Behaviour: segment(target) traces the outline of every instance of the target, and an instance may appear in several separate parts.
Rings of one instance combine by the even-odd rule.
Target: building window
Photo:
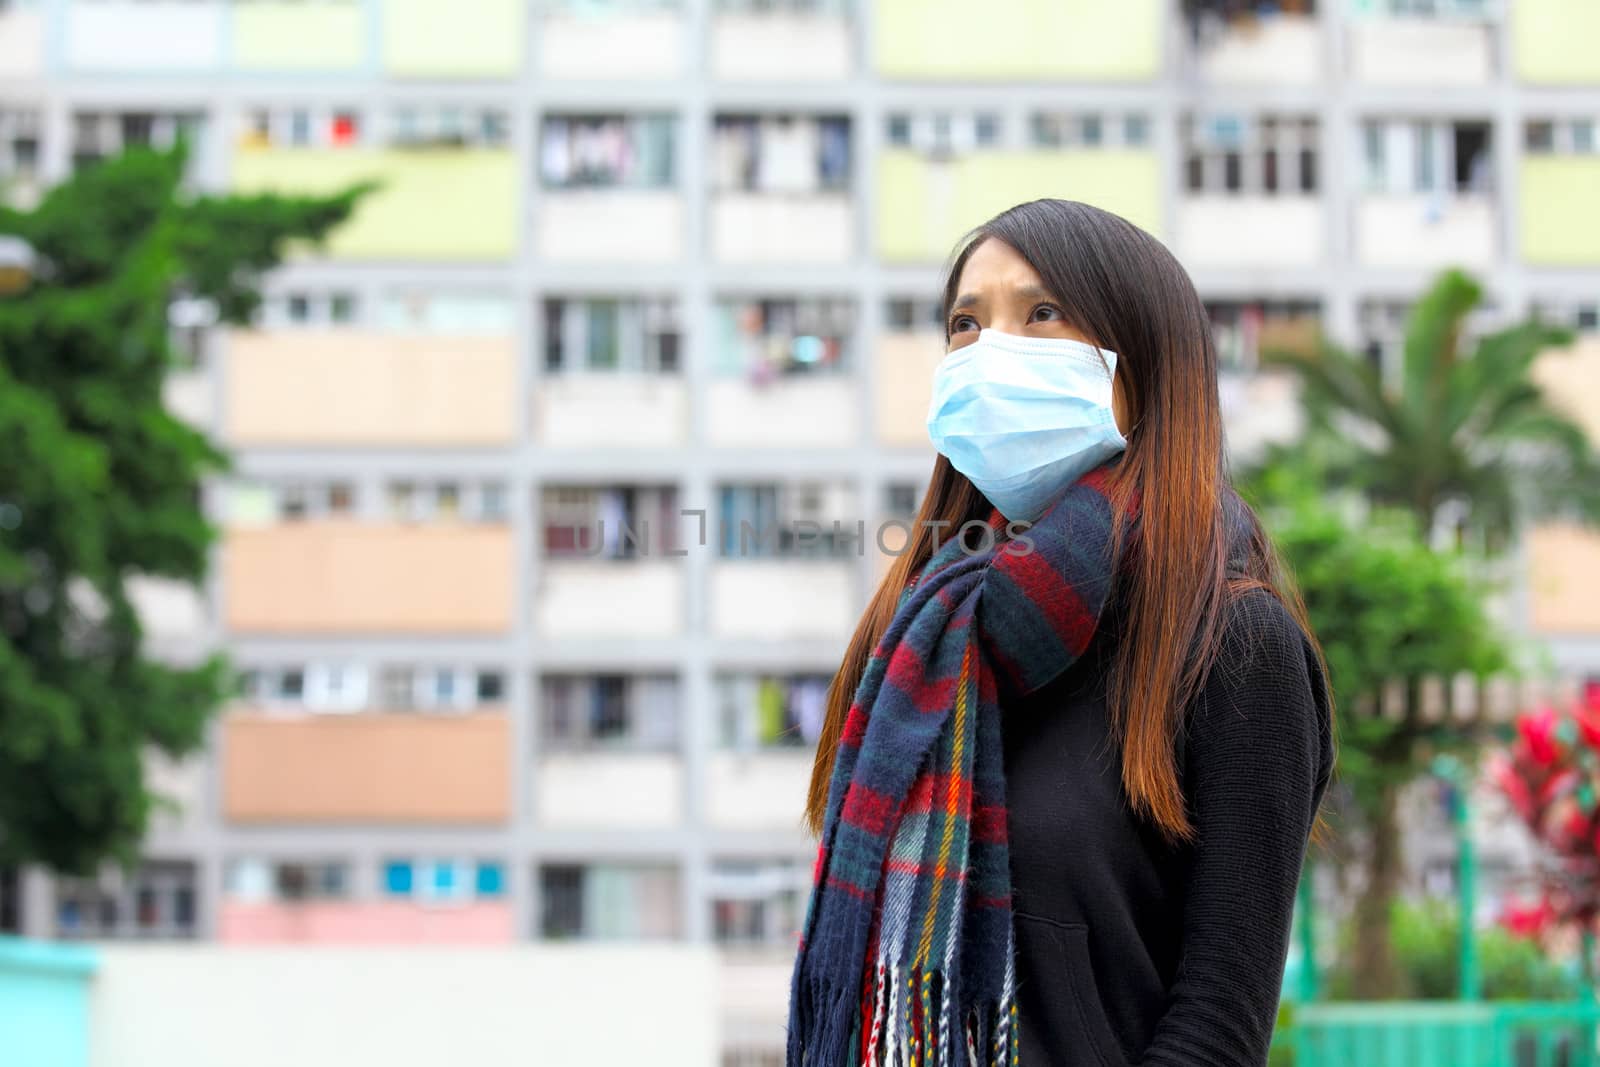
[[[194,937],[197,931],[196,865],[186,862],[146,862],[129,878],[114,869],[97,878],[61,878],[56,885],[57,934],[64,938],[136,938],[165,939]]]
[[[851,488],[845,483],[798,482],[779,484],[766,483],[726,484],[719,487],[718,534],[721,556],[726,559],[751,558],[839,558],[863,552],[864,521],[856,516]]]
[[[0,867],[0,933],[19,934],[22,929],[22,882],[20,872],[14,867]]]
[[[778,194],[809,194],[847,191],[850,185],[850,121],[846,116],[774,115],[717,115],[713,122],[711,178],[715,191]]]
[[[676,550],[679,510],[677,489],[671,486],[547,486],[543,491],[541,507],[546,558],[589,557],[608,559],[629,559],[659,555]]]
[[[1319,124],[1316,119],[1289,116],[1219,113],[1187,116],[1182,123],[1185,183],[1189,192],[1203,194],[1298,195],[1318,192]]]
[[[824,717],[830,676],[824,673],[789,675],[733,674],[716,679],[718,741],[723,748],[736,751],[802,749],[814,746],[819,738]]]
[[[1314,301],[1214,301],[1206,303],[1220,366],[1224,371],[1248,373],[1258,368],[1262,351],[1281,349],[1308,351],[1316,345],[1320,329],[1320,305]]]
[[[230,900],[245,903],[291,902],[346,899],[349,895],[348,863],[335,860],[270,860],[258,858],[241,858],[230,862],[225,873],[225,889]]]
[[[1113,113],[1053,111],[1038,111],[1031,116],[1030,131],[1033,146],[1043,148],[1142,147],[1148,139],[1148,119],[1141,113]]]
[[[443,858],[395,858],[385,861],[383,868],[383,886],[385,895],[394,898],[406,898],[425,903],[466,903],[476,900],[492,900],[504,895],[504,866],[496,860],[470,860],[457,857]]]
[[[1490,125],[1480,121],[1426,121],[1400,119],[1392,120],[1367,120],[1363,125],[1363,149],[1367,191],[1403,194],[1445,192],[1485,194],[1493,190]]]
[[[717,340],[713,350],[713,370],[722,377],[742,376],[759,385],[787,375],[830,373],[845,369],[849,356],[850,341],[855,325],[855,303],[847,298],[723,300],[715,310]]]
[[[515,331],[513,302],[505,296],[489,293],[402,290],[386,294],[379,303],[376,318],[377,327],[383,331],[403,334],[487,336],[510,337]]]
[[[1590,155],[1599,151],[1595,134],[1596,125],[1600,120],[1600,115],[1591,117],[1567,118],[1556,120],[1531,120],[1524,127],[1525,149],[1531,155],[1559,154],[1564,155]]]
[[[658,864],[589,864],[553,863],[539,868],[540,912],[538,923],[538,936],[553,940],[637,940],[670,939],[681,935],[681,904],[679,875],[674,867]]]
[[[243,115],[238,140],[241,148],[297,147],[318,148],[353,147],[362,143],[363,124],[359,112],[350,106],[328,107],[261,107],[250,109]]]
[[[607,188],[667,189],[674,183],[675,119],[668,115],[550,115],[543,120],[539,140],[539,173],[542,184],[546,189]]]
[[[551,298],[543,302],[545,369],[551,373],[596,372],[647,374],[670,374],[679,371],[682,332],[675,299],[573,299]]]
[[[161,150],[171,149],[182,137],[191,143],[190,167],[200,154],[196,149],[203,130],[203,116],[197,113],[131,111],[127,112],[78,112],[73,115],[71,153],[74,169],[79,168],[135,147],[149,147]]]
[[[1562,299],[1535,299],[1533,306],[1535,313],[1546,322],[1558,324],[1583,333],[1590,333],[1600,330],[1600,300]]]
[[[927,298],[888,298],[885,303],[884,330],[890,333],[936,333],[943,337],[944,327],[939,300]]]
[[[497,523],[506,521],[506,486],[498,482],[468,483],[446,480],[421,484],[408,480],[397,480],[386,485],[384,493],[390,520],[402,522],[466,522]]]
[[[713,912],[713,936],[718,943],[729,946],[779,947],[793,944],[798,934],[809,884],[810,866],[798,858],[777,859],[727,859],[713,862],[709,890]]]
[[[28,207],[39,192],[40,142],[40,114],[31,110],[0,110],[0,195],[16,198],[17,206]]]
[[[402,148],[441,147],[468,148],[505,148],[509,143],[509,124],[507,114],[499,109],[481,109],[465,110],[453,104],[433,107],[404,106],[395,108],[388,115],[387,136],[389,145]]]
[[[886,118],[886,139],[890,145],[909,149],[934,158],[948,158],[980,149],[999,146],[1005,134],[1005,124],[999,113],[959,111],[892,112]]]
[[[452,666],[419,666],[411,664],[385,664],[377,670],[375,683],[371,683],[369,668],[361,664],[315,663],[305,665],[256,667],[241,672],[240,699],[268,707],[320,713],[431,711],[464,711],[504,700],[504,676],[501,670]]]
[[[555,752],[590,751],[597,750],[672,751],[679,743],[679,685],[674,676],[584,675],[547,675],[541,681],[540,749]]]
[[[884,511],[887,516],[908,519],[915,517],[919,509],[922,495],[922,491],[917,484],[906,482],[890,482],[884,488]]]

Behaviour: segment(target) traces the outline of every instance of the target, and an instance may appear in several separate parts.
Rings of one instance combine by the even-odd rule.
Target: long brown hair
[[[1168,249],[1148,233],[1117,215],[1074,200],[1039,199],[1012,207],[965,235],[946,271],[941,308],[947,323],[965,263],[973,250],[986,239],[1006,242],[1034,267],[1073,325],[1098,345],[1118,353],[1118,370],[1128,402],[1129,446],[1110,483],[1113,508],[1120,518],[1136,491],[1141,515],[1120,571],[1123,630],[1113,658],[1108,695],[1113,731],[1122,743],[1122,784],[1132,805],[1174,840],[1194,837],[1178,780],[1174,741],[1185,708],[1202,685],[1220,643],[1228,600],[1248,588],[1265,588],[1276,594],[1310,636],[1304,607],[1254,515],[1233,490],[1225,459],[1215,351],[1208,316],[1189,276]],[[820,836],[840,733],[872,650],[893,617],[900,593],[932,555],[936,533],[988,515],[989,504],[979,490],[941,455],[936,462],[907,547],[893,563],[862,616],[831,684],[806,804],[805,823]],[[1228,522],[1244,524],[1245,559],[1228,566]]]

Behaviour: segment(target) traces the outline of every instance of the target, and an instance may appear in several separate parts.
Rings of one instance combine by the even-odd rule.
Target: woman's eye
[[[1060,310],[1052,305],[1041,305],[1034,310],[1030,321],[1050,321],[1053,319],[1062,317]]]
[[[963,315],[959,315],[951,320],[950,329],[951,333],[956,333],[978,327],[975,321],[971,316]]]

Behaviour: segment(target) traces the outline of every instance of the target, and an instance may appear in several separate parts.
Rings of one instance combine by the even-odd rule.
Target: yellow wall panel
[[[498,77],[515,73],[521,65],[527,28],[525,0],[382,0],[382,41],[384,65],[389,73],[412,76],[458,78]]]
[[[515,159],[507,149],[262,149],[240,148],[234,155],[234,187],[237,191],[330,192],[370,177],[383,181],[384,187],[370,194],[353,218],[330,236],[327,254],[334,258],[358,260],[484,261],[510,258],[517,244],[519,221]]]
[[[944,262],[963,233],[1004,209],[1029,199],[1056,197],[1083,201],[1114,212],[1160,237],[1160,166],[1154,153],[1142,150],[1057,151],[1043,150],[979,152],[941,163],[907,150],[889,150],[880,159],[878,194],[878,254],[889,262]]]
[[[1595,45],[1600,39],[1600,4],[1592,0],[1517,0],[1508,6],[1514,66],[1517,77],[1524,82],[1550,84],[1600,83],[1600,50]]]
[[[1160,65],[1162,4],[1155,0],[991,0],[980,7],[969,0],[875,0],[875,62],[879,74],[891,78],[987,81],[1057,79],[1116,81],[1147,80],[1156,77]]]
[[[239,69],[276,71],[353,70],[365,65],[367,50],[367,27],[364,5],[358,0],[316,3],[290,2],[262,2],[233,4],[231,11],[233,65]]]
[[[1519,189],[1521,209],[1519,222],[1522,259],[1531,264],[1561,266],[1600,265],[1600,216],[1594,209],[1596,194],[1600,192],[1600,156],[1529,156],[1522,159]]]

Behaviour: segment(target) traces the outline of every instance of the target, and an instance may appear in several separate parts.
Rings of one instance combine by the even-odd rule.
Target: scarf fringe
[[[1020,1054],[1019,1031],[1015,1001],[1009,990],[999,998],[959,1011],[956,999],[945,986],[942,972],[913,968],[908,975],[902,967],[879,960],[868,995],[811,978],[805,981],[788,1035],[786,1067],[1018,1067]],[[803,1044],[801,1035],[808,1029],[816,1036],[813,1044]],[[960,1046],[952,1046],[950,1034],[960,1033]]]

